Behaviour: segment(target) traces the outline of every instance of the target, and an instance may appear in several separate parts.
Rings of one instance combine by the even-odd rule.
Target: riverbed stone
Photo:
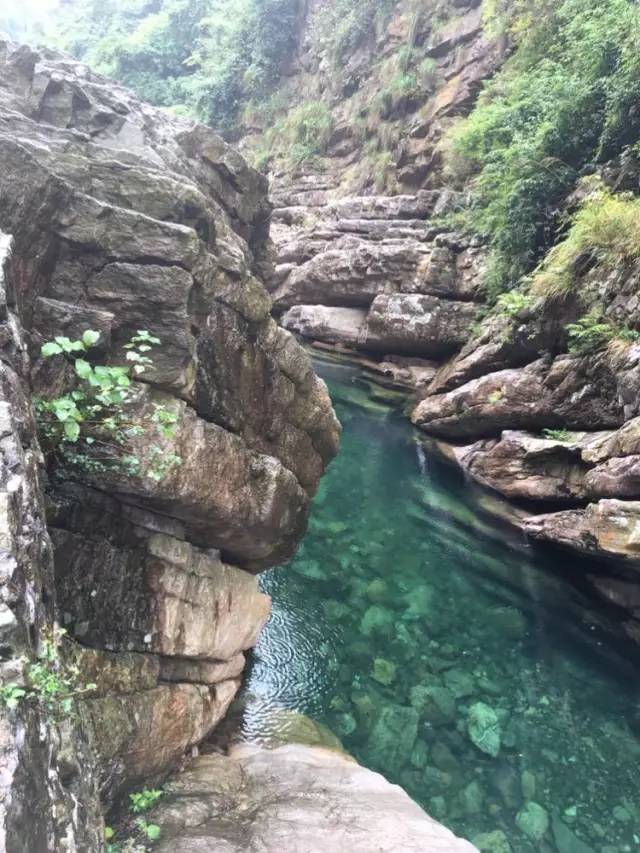
[[[396,665],[390,661],[380,658],[376,658],[374,662],[372,674],[373,679],[384,686],[389,686],[396,680]]]
[[[483,853],[511,853],[512,850],[506,835],[503,831],[498,829],[491,832],[483,833],[476,836],[473,840],[474,845]]]
[[[424,721],[435,726],[444,725],[453,721],[456,715],[456,706],[453,694],[447,687],[417,685],[410,689],[410,700],[412,707],[416,709]]]
[[[566,824],[558,815],[554,814],[551,821],[553,838],[559,853],[595,853],[594,848],[578,837]]]
[[[360,631],[365,637],[378,636],[389,638],[393,635],[394,619],[391,611],[379,605],[371,605],[365,612],[360,623]]]
[[[466,698],[474,694],[475,688],[475,681],[472,674],[460,669],[454,668],[445,672],[444,677],[445,684],[452,692],[456,699]]]
[[[499,754],[501,745],[501,730],[498,715],[494,709],[482,702],[478,702],[470,707],[467,723],[467,731],[470,739],[478,749],[494,758]]]
[[[458,760],[447,745],[439,741],[433,744],[431,751],[431,759],[434,765],[439,769],[446,772],[454,773],[459,770],[460,765]]]
[[[411,753],[417,737],[419,717],[418,713],[414,708],[405,706],[389,704],[383,706],[369,736],[367,747],[367,753],[370,757],[372,766],[384,768],[385,772],[395,772],[400,769]]]
[[[527,838],[534,842],[538,842],[542,840],[546,834],[549,828],[549,816],[546,810],[539,804],[531,800],[520,810],[516,816],[516,823],[518,827]]]
[[[484,793],[478,781],[474,780],[463,789],[461,796],[462,803],[464,810],[467,815],[473,815],[482,812],[484,800]]]
[[[524,770],[521,774],[521,785],[523,797],[525,800],[532,800],[535,798],[536,788],[536,776],[529,770]]]

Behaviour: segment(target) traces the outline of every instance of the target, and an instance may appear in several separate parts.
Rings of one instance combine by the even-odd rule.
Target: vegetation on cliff
[[[293,45],[300,0],[156,0],[152,2],[121,0],[79,0],[71,5],[59,25],[61,45],[100,71],[121,81],[135,90],[144,100],[191,114],[223,131],[231,129],[242,105],[252,98],[264,97],[274,88]]]
[[[640,37],[640,9],[631,0],[563,0],[557,3],[545,3],[542,10],[537,0],[518,0],[501,4],[491,3],[488,11],[492,26],[508,30],[518,47],[501,72],[486,86],[474,111],[456,132],[453,151],[465,166],[465,179],[472,170],[474,199],[469,218],[470,226],[487,236],[494,251],[487,284],[494,293],[508,288],[538,260],[554,239],[563,201],[582,171],[616,155],[626,146],[635,142],[640,132],[640,118],[635,107],[640,96],[640,56],[636,48]]]

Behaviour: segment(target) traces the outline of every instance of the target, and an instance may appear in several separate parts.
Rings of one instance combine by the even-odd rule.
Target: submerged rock
[[[388,772],[395,772],[400,769],[411,753],[417,737],[419,717],[418,713],[414,708],[391,704],[383,706],[369,736],[367,751],[371,764]]]
[[[473,843],[481,853],[511,853],[511,847],[505,833],[501,830],[494,830],[494,831],[480,834],[473,839]]]
[[[429,686],[417,685],[410,689],[410,700],[412,707],[417,710],[424,721],[435,726],[444,725],[453,721],[456,716],[456,706],[454,697],[451,691],[444,687],[438,686]]]
[[[471,706],[467,722],[467,731],[470,739],[478,749],[494,758],[499,754],[501,745],[501,730],[498,716],[492,708],[484,703],[478,702]]]
[[[532,841],[537,842],[541,841],[547,832],[549,825],[549,817],[547,812],[542,806],[535,802],[530,801],[520,810],[516,816],[516,824],[523,834]]]
[[[367,637],[376,636],[391,637],[393,633],[394,623],[394,619],[392,613],[385,608],[379,605],[372,605],[365,612],[360,623],[360,630],[363,635]]]
[[[372,674],[373,679],[384,686],[389,686],[396,680],[396,665],[390,661],[380,658],[375,658]]]
[[[580,839],[557,815],[552,815],[552,830],[554,841],[559,853],[595,853],[594,848]]]

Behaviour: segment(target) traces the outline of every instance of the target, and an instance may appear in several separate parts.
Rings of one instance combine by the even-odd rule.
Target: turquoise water
[[[421,448],[402,414],[371,401],[356,371],[336,366],[324,368],[344,430],[341,452],[324,479],[315,501],[308,534],[293,562],[263,575],[262,586],[273,598],[273,616],[256,649],[242,700],[242,731],[245,738],[268,738],[279,709],[295,709],[328,726],[360,761],[402,786],[434,816],[487,851],[532,851],[568,853],[640,851],[640,752],[637,673],[602,635],[596,621],[603,619],[576,585],[565,580],[585,569],[561,556],[542,556],[483,512],[483,497],[463,478]]]

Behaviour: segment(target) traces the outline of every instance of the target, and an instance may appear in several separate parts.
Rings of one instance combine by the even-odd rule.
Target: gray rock
[[[396,853],[400,850],[407,853],[472,853],[475,849],[470,843],[457,838],[422,811],[402,790],[338,752],[298,745],[291,745],[270,750],[246,746],[234,749],[229,757],[221,755],[203,755],[191,763],[185,771],[165,786],[165,795],[153,813],[153,819],[163,831],[156,847],[160,853],[187,853],[194,850],[194,842],[202,849],[224,850],[228,853],[248,853],[286,851],[290,853],[323,853],[328,850],[350,850],[356,853]]]

